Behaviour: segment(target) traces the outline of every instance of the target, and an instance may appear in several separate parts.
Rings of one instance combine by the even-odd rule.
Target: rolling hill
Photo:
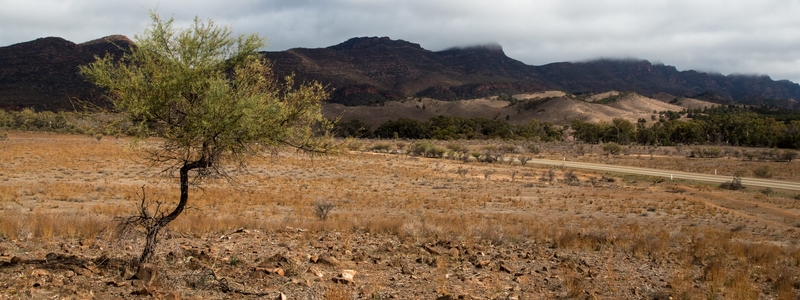
[[[382,37],[362,37],[324,48],[298,48],[275,52],[262,52],[265,58],[271,60],[276,74],[280,76],[295,73],[300,81],[318,80],[332,89],[331,105],[326,106],[332,116],[346,111],[345,118],[351,113],[358,115],[368,114],[375,120],[403,115],[422,116],[441,114],[450,114],[491,117],[508,117],[510,121],[532,117],[547,119],[554,117],[553,110],[575,110],[570,113],[559,111],[558,118],[587,117],[585,111],[600,112],[599,120],[615,114],[626,117],[640,114],[644,107],[687,107],[689,102],[698,101],[695,105],[702,106],[707,102],[724,103],[769,104],[800,110],[796,100],[800,98],[800,85],[787,81],[775,81],[766,76],[721,75],[690,71],[679,71],[674,67],[641,60],[602,60],[574,63],[564,62],[532,67],[506,56],[499,44],[433,51],[427,50],[414,43]],[[73,110],[72,99],[80,99],[102,104],[102,92],[83,80],[77,73],[77,66],[91,62],[95,55],[119,55],[133,43],[125,36],[111,36],[80,44],[53,37],[45,38],[0,48],[0,108],[13,109],[32,107],[38,110]],[[562,97],[557,96],[538,104],[535,110],[522,110],[515,106],[500,107],[489,98],[500,95],[515,95],[521,97],[562,90]],[[609,91],[633,92],[639,96],[610,105],[575,100],[564,93],[582,96]],[[415,110],[417,101],[426,101],[426,111],[403,112],[408,107]],[[468,99],[484,99],[471,102],[462,102]]]

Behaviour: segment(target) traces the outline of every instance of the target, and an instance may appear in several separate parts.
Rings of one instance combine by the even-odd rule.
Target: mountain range
[[[572,94],[590,94],[612,91],[634,92],[638,94],[667,101],[687,97],[718,103],[768,104],[799,110],[800,85],[786,80],[776,81],[767,76],[731,75],[712,74],[694,71],[679,71],[674,67],[641,60],[599,60],[573,63],[563,62],[537,66],[528,65],[506,56],[501,46],[494,44],[434,51],[424,49],[418,44],[386,37],[359,37],[325,48],[296,48],[283,51],[261,52],[272,63],[274,72],[280,76],[295,74],[300,81],[318,80],[332,89],[331,102],[347,106],[362,106],[412,98],[429,98],[448,101],[547,91],[561,91]],[[56,110],[73,109],[72,98],[101,103],[103,94],[77,74],[77,67],[92,61],[95,55],[119,55],[134,43],[124,36],[110,36],[79,44],[55,37],[43,38],[0,48],[0,108],[9,109],[32,107],[38,110]]]

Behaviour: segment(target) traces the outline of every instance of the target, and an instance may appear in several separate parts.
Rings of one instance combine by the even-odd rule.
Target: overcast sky
[[[510,57],[532,65],[564,61],[584,61],[597,58],[638,58],[675,66],[680,70],[694,69],[708,72],[768,75],[777,80],[785,78],[800,83],[800,0],[546,0],[336,0],[332,1],[294,0],[259,1],[255,0],[197,1],[154,0],[123,1],[90,0],[0,0],[0,47],[48,36],[57,36],[78,43],[113,34],[132,35],[142,32],[149,23],[148,10],[157,8],[159,14],[165,17],[173,16],[179,24],[188,23],[196,16],[232,26],[237,33],[257,33],[268,38],[271,44],[264,50],[277,51],[295,47],[326,47],[359,36],[385,36],[417,43],[426,49],[436,51],[455,46],[498,43]]]

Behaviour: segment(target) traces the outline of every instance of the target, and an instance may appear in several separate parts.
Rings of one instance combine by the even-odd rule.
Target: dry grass
[[[310,241],[315,233],[334,232],[343,233],[342,248],[350,250],[358,233],[393,236],[405,243],[419,244],[450,240],[486,247],[514,247],[521,243],[532,243],[553,249],[599,256],[620,256],[649,262],[669,285],[665,289],[674,299],[720,298],[733,299],[771,298],[792,299],[798,297],[799,231],[795,226],[800,220],[798,201],[785,197],[726,191],[701,186],[655,184],[647,178],[612,182],[589,181],[604,175],[515,164],[493,164],[356,152],[345,156],[313,158],[289,154],[252,160],[247,172],[233,170],[240,185],[233,187],[225,180],[210,180],[191,190],[189,209],[169,227],[173,235],[193,237],[224,234],[243,227],[272,233],[289,227],[303,229]],[[132,213],[137,203],[135,193],[144,185],[149,197],[170,206],[177,198],[176,179],[157,175],[157,169],[146,169],[139,164],[123,139],[106,138],[98,141],[89,137],[10,132],[9,139],[0,142],[0,239],[37,241],[114,239],[109,233],[113,218]],[[586,267],[574,262],[562,262],[561,285],[569,298],[606,290],[625,290],[626,279],[599,261],[601,277],[587,275]],[[615,157],[612,162],[648,167],[685,168],[689,171],[705,170],[704,161],[675,157],[653,158]],[[438,269],[437,292],[444,295],[453,288],[449,278],[454,268],[443,255],[434,264]],[[337,204],[327,220],[320,220],[314,211],[316,199],[330,199]],[[352,299],[352,290],[333,284],[324,292],[324,299]],[[743,166],[737,159],[719,159],[714,161],[719,170],[734,170]],[[772,167],[775,178],[797,178],[796,169]],[[545,174],[552,170],[556,174],[553,182],[522,174]],[[487,279],[487,285],[497,284],[502,291],[502,284]],[[643,293],[655,288],[636,287]],[[486,145],[468,145],[480,150]],[[589,153],[600,148],[590,146]]]

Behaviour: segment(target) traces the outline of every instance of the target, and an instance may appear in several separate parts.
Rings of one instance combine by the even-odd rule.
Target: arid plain
[[[99,299],[152,297],[166,299],[277,298],[304,299],[797,299],[800,294],[800,207],[799,192],[750,188],[743,191],[725,190],[711,184],[522,164],[517,159],[508,163],[485,163],[389,153],[409,146],[410,141],[357,141],[346,154],[310,157],[290,151],[251,160],[245,170],[230,169],[231,179],[209,179],[191,188],[188,208],[163,235],[157,253],[158,275],[151,280],[131,280],[142,244],[140,235],[119,236],[114,221],[135,213],[143,192],[147,199],[171,208],[178,195],[177,179],[161,174],[159,166],[148,166],[124,138],[24,132],[11,132],[0,144],[0,298]],[[710,173],[751,175],[752,170],[766,165],[775,179],[800,181],[800,162],[747,161],[734,155],[705,159],[686,158],[687,149],[630,147],[625,155],[605,156],[597,145],[541,144],[538,155],[526,152],[517,150],[506,158],[529,156]],[[336,204],[326,221],[314,213],[317,200]],[[462,146],[479,151],[492,143],[514,145],[512,141],[464,142]]]

